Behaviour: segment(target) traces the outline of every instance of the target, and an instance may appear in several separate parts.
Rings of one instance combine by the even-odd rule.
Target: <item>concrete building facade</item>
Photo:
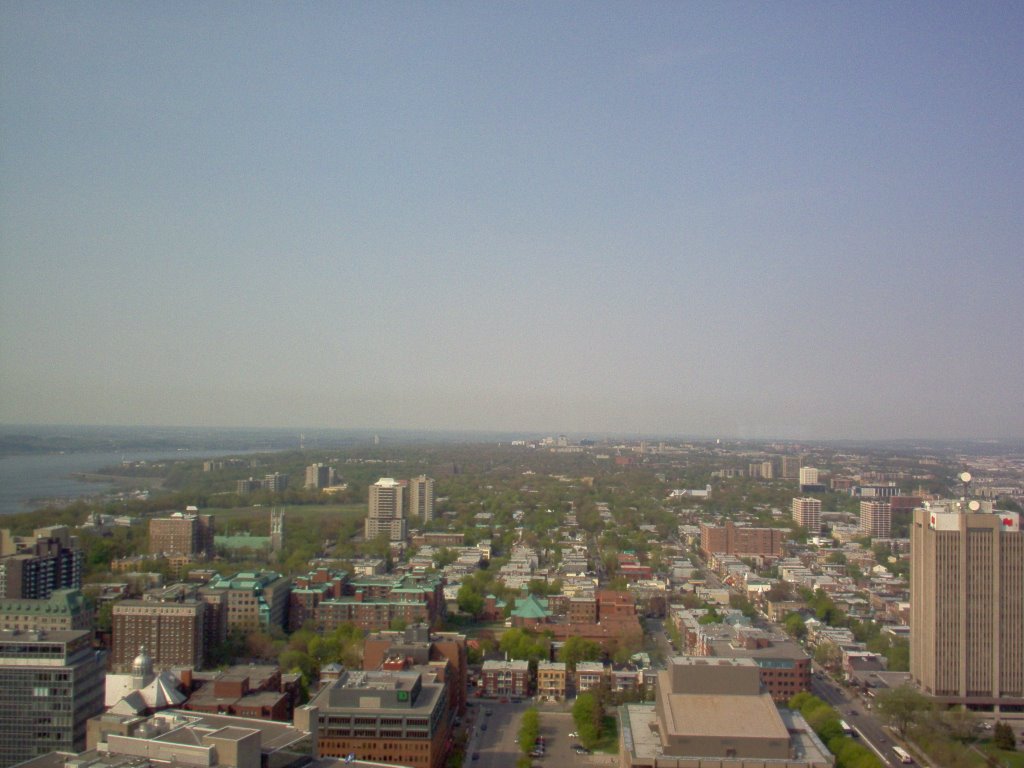
[[[409,519],[426,523],[434,519],[434,480],[424,475],[409,480]]]
[[[817,499],[808,497],[798,497],[793,499],[792,504],[792,519],[800,526],[804,528],[812,535],[817,535],[820,531],[821,501]]]
[[[407,521],[405,515],[404,495],[405,487],[392,478],[382,478],[368,488],[368,516],[365,523],[365,538],[370,541],[377,538],[385,533],[390,541],[405,541],[407,536]]]
[[[892,507],[890,502],[874,500],[862,500],[860,504],[860,529],[863,534],[875,538],[889,538],[891,534]]]
[[[956,502],[915,509],[911,529],[911,676],[923,692],[948,705],[965,705],[968,709],[1024,714],[1024,537],[1018,512],[964,512]]]
[[[104,701],[104,659],[91,647],[91,632],[76,630],[49,632],[0,632],[0,731],[0,766],[9,766],[56,750],[77,752],[86,749],[87,720],[103,711]]]

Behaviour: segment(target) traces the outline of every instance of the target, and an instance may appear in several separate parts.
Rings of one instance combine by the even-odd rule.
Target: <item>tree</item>
[[[995,725],[993,733],[993,742],[995,746],[1002,750],[1013,751],[1016,749],[1016,744],[1015,735],[1012,726],[999,720]]]
[[[819,665],[833,670],[838,668],[842,659],[842,651],[836,644],[829,641],[821,641],[815,649],[814,659]]]
[[[779,602],[788,601],[793,599],[793,591],[792,586],[789,582],[781,581],[774,583],[765,596],[768,601],[773,602]]]
[[[941,720],[943,726],[951,738],[964,742],[972,741],[978,734],[979,724],[974,715],[962,707],[958,707],[942,713]]]
[[[527,754],[533,750],[539,733],[539,711],[534,707],[530,707],[523,715],[519,732],[519,741],[521,751]]]
[[[893,727],[903,737],[908,727],[931,709],[931,701],[908,684],[896,688],[880,692],[876,698],[877,702],[876,709],[881,719]]]
[[[547,657],[548,645],[547,641],[525,630],[518,628],[512,628],[503,633],[499,642],[499,646],[502,652],[506,653],[511,659],[537,661]]]
[[[579,661],[595,661],[601,658],[602,650],[599,643],[578,636],[574,636],[567,639],[561,649],[559,657],[561,661],[565,662],[569,670],[573,670]]]
[[[807,629],[802,616],[799,613],[793,612],[787,615],[783,622],[783,627],[788,634],[797,639],[803,639],[807,634]]]
[[[593,691],[586,691],[578,696],[572,710],[573,717],[583,746],[590,746],[597,742],[600,737],[604,713],[599,697]]]
[[[460,588],[457,594],[457,603],[460,611],[476,617],[482,612],[485,602],[484,597],[477,589],[473,583],[465,582]]]
[[[434,567],[440,570],[450,564],[455,562],[458,558],[458,552],[450,548],[445,547],[439,550],[435,555],[433,561]]]

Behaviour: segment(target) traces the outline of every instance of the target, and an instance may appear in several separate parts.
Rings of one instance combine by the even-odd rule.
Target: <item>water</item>
[[[147,461],[208,458],[224,455],[235,455],[242,452],[214,451],[163,451],[106,452],[78,452],[59,454],[16,455],[0,457],[0,516],[29,511],[43,505],[32,500],[77,499],[110,493],[115,486],[104,482],[88,482],[72,477],[72,473],[93,473],[105,467],[116,467],[123,461]]]

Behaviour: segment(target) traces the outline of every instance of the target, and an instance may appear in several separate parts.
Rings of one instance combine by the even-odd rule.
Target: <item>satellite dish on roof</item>
[[[959,473],[959,478],[962,483],[968,483],[971,481],[972,477],[970,473],[966,471]]]
[[[971,500],[968,504],[968,508],[973,512],[979,511],[981,507],[980,502],[976,500]]]

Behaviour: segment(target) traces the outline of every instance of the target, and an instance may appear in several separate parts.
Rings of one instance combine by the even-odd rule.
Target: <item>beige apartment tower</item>
[[[891,503],[873,500],[860,501],[860,531],[866,535],[875,538],[889,538],[891,534]]]
[[[375,539],[383,533],[387,534],[390,542],[406,541],[407,533],[407,523],[404,512],[404,486],[392,478],[382,478],[369,487],[369,508],[364,533],[367,540]]]
[[[423,475],[409,481],[409,518],[413,520],[419,520],[426,523],[434,519],[434,480]]]
[[[821,501],[815,498],[803,497],[798,497],[793,499],[792,504],[792,518],[799,526],[804,527],[812,536],[820,534],[820,525]]]
[[[1024,712],[1024,534],[1020,529],[1020,516],[1013,512],[962,512],[956,503],[914,509],[911,531],[911,675],[921,690],[944,704],[963,705],[973,710],[1015,713]]]

